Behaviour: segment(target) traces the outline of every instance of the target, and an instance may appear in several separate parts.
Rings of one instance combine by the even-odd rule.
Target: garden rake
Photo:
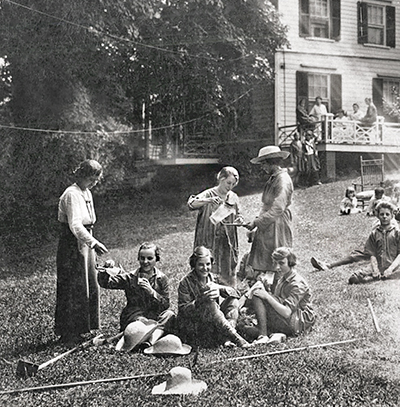
[[[35,376],[37,372],[54,363],[60,359],[64,357],[81,349],[85,349],[93,343],[100,337],[100,335],[90,340],[80,344],[73,348],[41,364],[37,364],[33,362],[25,360],[19,360],[17,364],[16,375],[25,378]]]

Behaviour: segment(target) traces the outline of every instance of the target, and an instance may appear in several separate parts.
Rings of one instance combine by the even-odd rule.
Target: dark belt
[[[82,225],[88,230],[92,230],[94,226],[94,224],[90,224],[86,225]],[[68,227],[69,229],[69,227],[68,223],[62,222],[61,221],[61,225],[64,227]]]

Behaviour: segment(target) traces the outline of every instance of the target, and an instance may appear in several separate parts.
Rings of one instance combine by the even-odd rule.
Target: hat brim
[[[191,352],[192,348],[191,346],[184,344],[182,344],[182,346],[181,350],[177,351],[169,351],[171,352],[165,351],[161,352],[154,349],[154,346],[144,349],[144,353],[149,355],[166,356],[181,356],[189,354]]]
[[[196,395],[203,391],[207,389],[207,385],[204,381],[193,379],[190,384],[186,383],[176,386],[166,390],[167,381],[153,387],[152,392],[153,395],[157,395],[180,394],[191,394]]]
[[[148,331],[144,333],[142,337],[137,341],[129,345],[126,344],[124,337],[121,338],[116,345],[115,349],[118,351],[124,351],[128,352],[130,351],[140,344],[146,341],[150,338],[153,333],[159,326],[156,321],[150,320],[146,321],[144,321],[145,324],[149,326],[149,327]]]
[[[283,151],[278,151],[280,152],[275,152],[268,154],[262,156],[256,157],[250,160],[251,163],[254,164],[258,164],[263,161],[273,158],[280,158],[285,159],[289,157],[290,153],[291,152]]]

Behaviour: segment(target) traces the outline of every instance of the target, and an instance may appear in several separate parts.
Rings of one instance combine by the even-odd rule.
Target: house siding
[[[265,81],[253,89],[252,95],[253,99],[252,109],[253,123],[253,129],[256,134],[252,134],[250,138],[254,138],[256,136],[262,136],[266,143],[274,143],[275,126],[274,113],[274,102],[275,96],[273,83],[268,83]]]

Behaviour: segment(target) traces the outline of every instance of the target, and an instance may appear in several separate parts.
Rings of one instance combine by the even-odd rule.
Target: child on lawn
[[[355,192],[355,189],[352,187],[348,187],[346,190],[345,194],[345,198],[341,201],[340,206],[340,214],[343,215],[347,215],[361,212],[361,208],[357,208],[357,200]]]
[[[379,187],[374,190],[374,196],[370,199],[366,214],[368,216],[376,216],[376,215],[375,211],[378,204],[382,201],[390,202],[390,197],[386,196],[384,193],[384,188],[380,187]]]
[[[231,224],[239,224],[243,223],[243,218],[240,212],[238,196],[231,190],[239,183],[239,172],[233,167],[228,166],[221,169],[217,176],[218,185],[212,188],[207,189],[197,195],[190,196],[188,203],[189,209],[198,211],[194,243],[194,247],[203,246],[211,249],[215,257],[215,261],[213,265],[213,272],[220,275],[223,283],[235,287],[236,285],[236,268],[238,261],[238,240],[237,227]],[[215,221],[211,215],[224,212],[222,220]]]
[[[316,318],[311,303],[311,295],[309,287],[306,281],[295,271],[294,267],[296,264],[296,257],[291,248],[281,247],[272,252],[272,257],[276,265],[276,271],[278,279],[277,283],[272,293],[265,289],[261,281],[252,287],[252,300],[257,320],[258,337],[254,344],[267,344],[273,339],[268,336],[275,332],[290,335],[297,335],[303,332],[309,331],[314,324]]]
[[[127,300],[127,304],[123,310],[120,317],[120,330],[123,331],[130,323],[142,318],[157,320],[161,325],[172,324],[173,311],[169,309],[170,304],[169,293],[169,285],[167,277],[155,266],[156,262],[160,260],[160,251],[159,247],[152,243],[145,242],[140,247],[138,253],[139,268],[129,273],[120,273],[116,275],[112,275],[107,272],[107,267],[99,269],[98,280],[100,286],[107,289],[124,289]],[[157,329],[154,333],[152,338],[155,342],[163,333],[163,329]]]
[[[397,270],[400,264],[400,231],[395,223],[392,222],[395,208],[390,202],[380,202],[377,207],[376,210],[380,225],[372,230],[366,243],[363,251],[354,251],[347,257],[334,263],[323,263],[312,256],[311,261],[312,265],[318,270],[328,270],[343,265],[370,259],[371,266],[371,270],[361,270],[352,274],[349,280],[349,284],[364,283],[383,278],[390,278]]]
[[[178,310],[177,323],[183,338],[189,342],[205,343],[211,339],[215,342],[221,342],[228,346],[236,345],[240,347],[249,347],[249,343],[237,333],[235,329],[238,317],[238,302],[239,294],[233,287],[217,284],[216,277],[211,272],[214,259],[210,250],[202,246],[195,248],[189,260],[191,272],[182,279],[178,288]]]

